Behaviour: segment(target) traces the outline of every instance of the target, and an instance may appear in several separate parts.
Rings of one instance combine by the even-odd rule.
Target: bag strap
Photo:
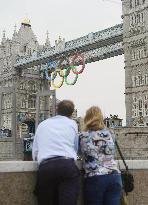
[[[125,161],[124,157],[122,153],[118,143],[116,139],[115,140],[115,144],[119,153],[122,160],[127,171],[129,170],[128,167],[128,166]]]

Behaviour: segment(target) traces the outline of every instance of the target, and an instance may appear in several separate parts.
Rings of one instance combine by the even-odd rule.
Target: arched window
[[[141,50],[139,48],[138,53],[138,59],[142,58],[141,57]]]
[[[137,25],[140,21],[140,14],[137,14]]]
[[[26,45],[25,47],[24,45],[24,53],[26,53],[27,49]]]
[[[141,15],[141,22],[144,22],[144,16],[142,12]]]
[[[139,85],[142,85],[142,75],[140,75],[139,77],[138,75]]]
[[[134,15],[135,22],[133,23],[137,24],[137,15]]]
[[[135,17],[131,16],[131,25],[135,24],[134,23],[134,18]]]
[[[21,108],[26,108],[26,100],[24,99],[22,99],[21,104]]]
[[[130,0],[130,8],[132,8],[132,0]]]
[[[139,0],[135,0],[135,6],[141,5],[140,4]]]
[[[144,85],[147,85],[147,74],[145,74],[144,77]]]
[[[134,86],[136,86],[137,82],[137,77],[135,75],[134,80]]]
[[[145,110],[145,114],[147,117],[148,113],[148,107],[147,102],[144,106]]]
[[[137,6],[141,4],[140,3],[139,0],[137,0]]]
[[[31,97],[30,99],[29,97],[28,104],[28,108],[35,108],[35,99]]]
[[[32,86],[32,91],[34,91],[35,93],[36,89],[36,83],[33,83]]]
[[[142,104],[143,104],[141,99],[140,98],[138,105],[139,110],[142,110]]]

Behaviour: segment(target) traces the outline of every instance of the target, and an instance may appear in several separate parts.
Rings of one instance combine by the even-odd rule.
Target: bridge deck
[[[24,68],[31,67],[37,65],[45,64],[50,60],[54,60],[58,59],[62,57],[63,58],[66,56],[70,56],[76,53],[76,52],[83,53],[85,58],[85,62],[88,63],[112,57],[123,54],[123,48],[122,44],[123,38],[123,24],[119,24],[104,30],[93,33],[89,33],[88,35],[66,42],[62,48],[56,48],[56,46],[52,47],[45,51],[33,53],[32,56],[28,56],[19,58],[16,63],[15,66],[17,68]]]

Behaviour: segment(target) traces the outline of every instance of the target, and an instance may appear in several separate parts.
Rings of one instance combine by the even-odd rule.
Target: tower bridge
[[[145,149],[147,138],[147,134],[141,131],[148,127],[148,0],[122,0],[123,24],[119,24],[101,31],[92,32],[85,36],[66,42],[61,37],[55,42],[55,46],[51,48],[48,34],[44,45],[39,45],[31,27],[31,24],[29,20],[24,20],[21,25],[20,29],[17,32],[15,27],[12,39],[6,38],[6,34],[4,31],[0,47],[0,136],[12,136],[0,141],[0,159],[22,159],[22,154],[20,146],[22,137],[26,131],[26,127],[23,123],[25,118],[34,118],[38,115],[38,121],[45,119],[47,114],[51,114],[51,111],[55,111],[46,103],[53,100],[52,105],[55,104],[55,92],[52,93],[52,96],[48,96],[49,90],[49,83],[43,77],[40,72],[42,70],[42,66],[46,65],[49,61],[56,61],[63,60],[63,64],[67,65],[69,57],[81,54],[83,54],[86,63],[89,63],[120,55],[124,53],[125,71],[125,96],[126,118],[126,125],[131,131],[131,126],[134,131],[133,133],[140,133],[134,136],[128,131],[124,134],[124,128],[119,135],[123,137],[121,145],[125,143],[124,147],[128,154],[129,154],[127,158],[141,157],[148,156],[147,147]],[[131,149],[132,142],[138,140],[139,138],[141,142],[137,142],[137,147],[135,152],[129,151],[129,147],[125,147],[129,144]],[[75,65],[80,64],[79,59],[76,59]],[[131,139],[131,143],[129,143],[129,139]],[[133,153],[134,157],[129,153]],[[136,142],[133,146],[135,147]]]
[[[88,35],[66,42],[60,38],[59,39],[54,47],[50,47],[44,51],[39,52],[35,52],[30,56],[26,57],[28,56],[18,58],[16,64],[13,66],[16,68],[26,68],[38,65],[45,64],[50,60],[54,60],[58,59],[63,58],[68,55],[72,55],[76,53],[77,52],[83,54],[85,59],[85,63],[89,63],[120,55],[124,53],[123,48],[122,41],[123,43],[123,24],[119,24],[101,31],[89,33]]]
[[[22,141],[27,132],[27,127],[24,120],[34,120],[37,116],[37,122],[46,118],[46,116],[56,112],[51,108],[56,102],[55,92],[50,90],[50,97],[48,82],[40,76],[40,70],[42,65],[46,65],[50,61],[55,61],[75,55],[76,53],[84,55],[85,63],[89,63],[120,55],[124,53],[125,65],[125,96],[126,118],[126,127],[115,128],[114,130],[118,141],[121,146],[125,159],[130,159],[128,168],[133,169],[136,178],[135,187],[135,192],[129,196],[129,204],[147,204],[147,180],[146,182],[148,163],[147,164],[148,152],[148,63],[148,0],[122,0],[123,24],[119,24],[101,31],[89,33],[88,35],[67,42],[60,38],[55,42],[55,46],[51,48],[48,36],[44,45],[39,45],[35,36],[32,30],[30,21],[26,18],[22,23],[20,29],[16,32],[16,26],[11,40],[7,38],[4,31],[0,47],[0,160],[18,160],[23,159]],[[10,178],[8,173],[4,174],[5,171],[8,172],[8,164],[11,167],[15,176],[17,171],[19,174],[13,184],[14,188],[15,181],[20,182],[21,178],[28,183],[25,189],[26,196],[19,185],[17,186],[21,192],[14,197],[12,190],[10,196],[11,204],[20,204],[20,196],[25,196],[22,200],[22,204],[34,204],[32,193],[35,173],[32,174],[32,168],[33,164],[26,164],[28,170],[31,175],[32,185],[30,185],[30,178],[27,174],[21,173],[20,170],[27,170],[23,163],[21,167],[19,160],[19,164],[15,164],[15,170],[12,164],[6,162],[5,169],[1,165],[2,179],[1,187],[5,186],[7,181],[12,178],[13,173],[10,173]],[[2,187],[2,196],[0,201],[3,204],[8,202],[5,192]],[[26,142],[27,149],[30,150],[29,148]],[[78,60],[75,64],[79,64]]]

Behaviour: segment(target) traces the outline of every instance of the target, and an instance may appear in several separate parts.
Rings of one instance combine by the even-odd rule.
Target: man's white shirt
[[[33,160],[37,160],[39,164],[40,162],[44,160],[52,157],[61,156],[72,158],[76,160],[77,159],[78,143],[78,127],[75,121],[67,117],[59,115],[52,117],[40,123],[37,128],[33,143],[32,154]]]

